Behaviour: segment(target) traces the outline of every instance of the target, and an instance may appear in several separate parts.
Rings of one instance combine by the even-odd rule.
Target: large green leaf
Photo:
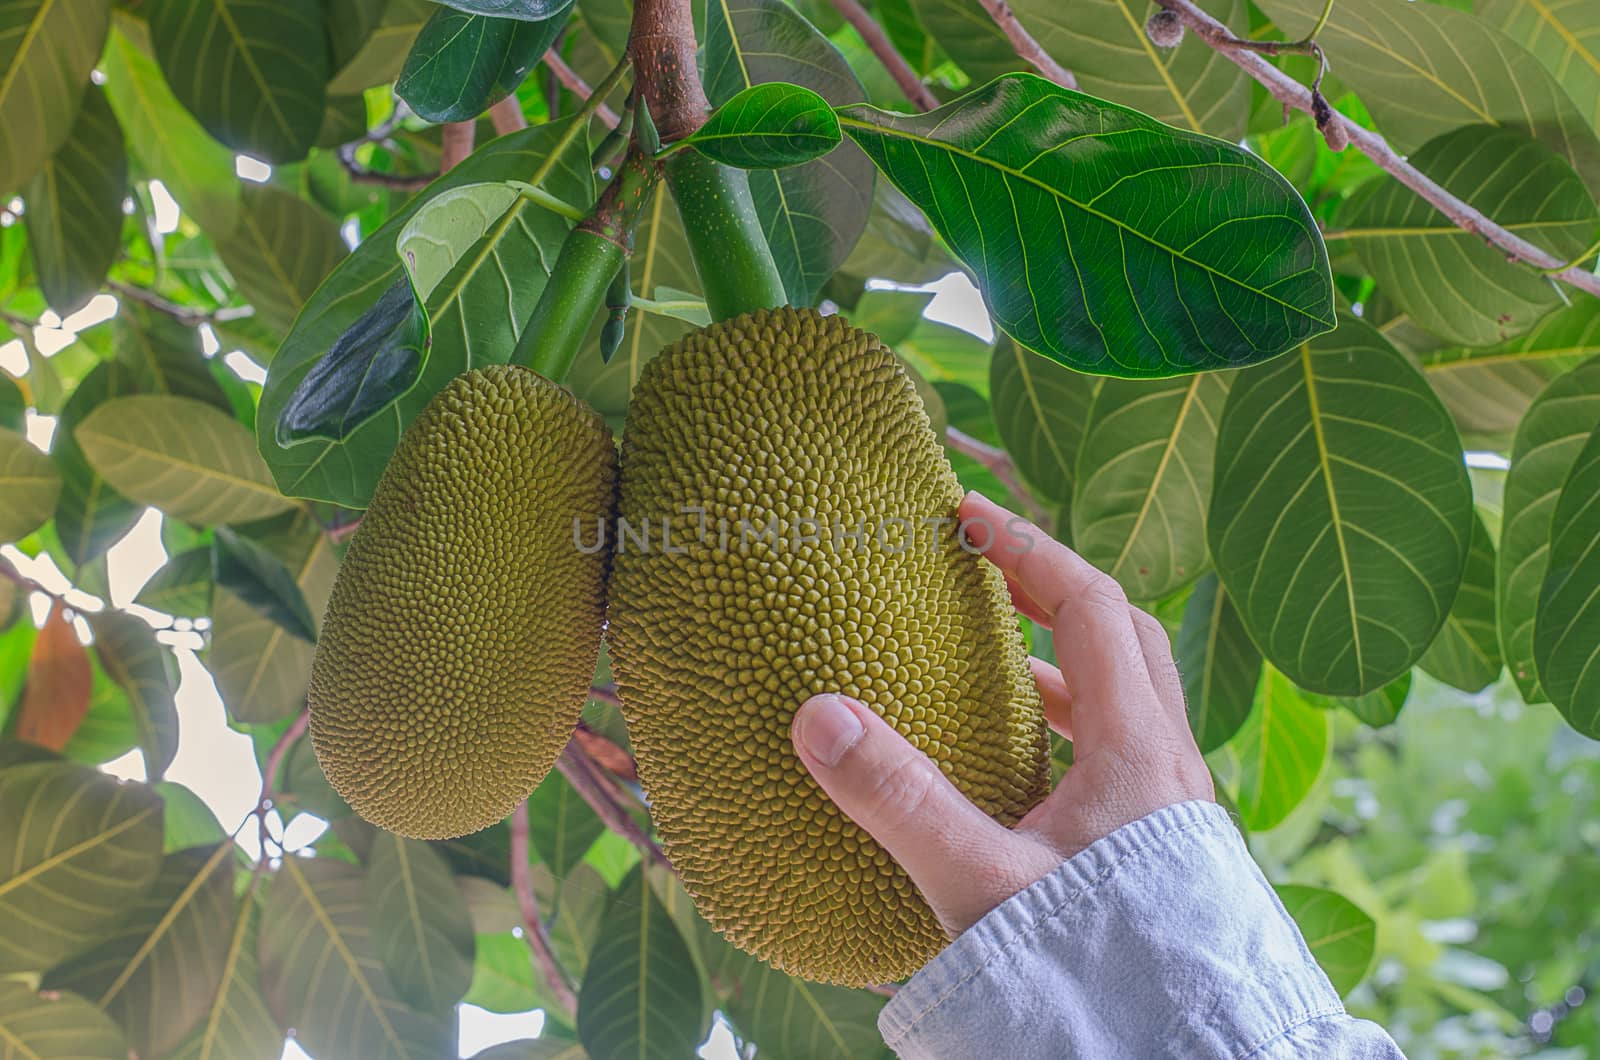
[[[1467,562],[1461,587],[1444,626],[1418,663],[1419,667],[1435,678],[1468,693],[1480,692],[1498,677],[1503,664],[1496,621],[1495,598],[1495,551],[1493,541],[1480,516],[1475,516]]]
[[[387,0],[377,26],[360,40],[360,48],[341,64],[327,88],[331,96],[359,93],[368,88],[395,81],[416,38],[437,7],[430,0]],[[333,38],[336,45],[340,38],[336,33]]]
[[[202,1021],[222,975],[234,913],[233,887],[234,847],[231,841],[168,854],[153,885],[94,949],[49,972],[42,984],[48,989],[67,989],[92,999],[115,1017],[140,1056],[162,1056],[177,1045]]]
[[[45,970],[94,944],[150,886],[162,866],[162,800],[147,786],[123,783],[94,769],[67,763],[43,762],[0,770],[0,819],[8,823],[0,833],[0,917],[9,927],[0,936],[0,973]]]
[[[530,835],[534,848],[557,880],[565,880],[587,851],[605,830],[605,824],[559,771],[552,771],[528,799]]]
[[[1285,908],[1298,925],[1310,951],[1340,995],[1348,994],[1365,976],[1375,954],[1377,926],[1372,917],[1342,895],[1322,888],[1289,884],[1274,887]]]
[[[1263,831],[1278,826],[1312,789],[1327,761],[1331,742],[1329,714],[1308,703],[1287,676],[1269,666],[1257,689],[1253,708],[1241,727],[1223,748],[1211,756],[1224,790],[1231,796],[1245,826],[1252,831]]]
[[[115,360],[128,364],[136,373],[135,386],[140,392],[172,395],[204,402],[223,412],[232,412],[232,407],[204,354],[200,333],[196,328],[131,301],[122,305],[114,322]]]
[[[38,282],[52,308],[63,318],[79,310],[98,291],[121,247],[122,207],[127,185],[127,160],[122,133],[103,89],[89,88],[68,137],[22,191],[27,205],[25,220]]]
[[[440,0],[447,6],[467,13],[514,19],[541,21],[547,20],[570,8],[573,0]]]
[[[0,427],[0,494],[6,498],[6,507],[0,511],[0,542],[14,541],[30,533],[50,518],[61,491],[61,477],[48,455],[34,446],[20,433]]]
[[[0,6],[0,201],[18,192],[69,136],[90,72],[101,53],[109,25],[110,0],[12,0]]]
[[[1600,422],[1597,422],[1568,474],[1551,519],[1551,539],[1534,631],[1534,648],[1539,680],[1546,695],[1579,732],[1600,740]]]
[[[105,673],[126,695],[144,760],[147,779],[153,782],[161,779],[178,751],[179,721],[174,699],[175,683],[169,669],[169,657],[147,623],[124,612],[107,610],[87,616],[95,638],[95,654]]]
[[[208,663],[230,718],[250,725],[278,721],[303,706],[314,648],[226,589],[217,591],[212,614],[213,626]],[[326,606],[338,564],[333,545],[309,514],[299,513],[287,524],[261,536],[262,542],[289,568],[313,615],[320,618]]]
[[[283,1031],[267,1008],[260,989],[256,941],[260,916],[253,889],[249,889],[235,907],[221,969],[216,981],[214,995],[190,1037],[171,1055],[170,1060],[278,1060],[283,1050]]]
[[[957,266],[945,251],[925,216],[896,188],[884,181],[877,181],[866,229],[841,267],[841,271],[858,278],[891,277],[902,283],[929,283],[955,270]]]
[[[272,186],[248,184],[243,189],[237,224],[228,233],[216,233],[218,253],[244,296],[250,301],[262,323],[279,333],[288,331],[301,307],[322,281],[348,253],[334,220],[305,200]]]
[[[1412,152],[1439,135],[1462,126],[1480,124],[1504,125],[1536,138],[1567,159],[1593,190],[1600,194],[1600,142],[1559,82],[1532,56],[1482,18],[1438,4],[1394,2],[1390,0],[1339,0],[1317,38],[1338,78],[1361,97],[1381,133],[1402,153]],[[1293,40],[1310,29],[1323,11],[1323,0],[1260,0],[1259,6],[1273,20],[1284,39]]]
[[[331,859],[287,857],[270,885],[261,922],[258,946],[262,987],[271,1010],[283,1025],[294,1027],[297,1040],[313,1055],[380,1056],[397,1060],[434,1060],[454,1047],[448,1022],[411,1011],[400,1001],[374,945],[368,925],[368,895],[360,869]]]
[[[212,557],[210,548],[202,546],[170,556],[167,561],[140,589],[133,602],[174,616],[192,618],[210,614],[212,590]]]
[[[1083,430],[1071,502],[1072,546],[1090,562],[1115,577],[1135,601],[1161,598],[1194,579],[1208,564],[1204,522],[1210,499],[1217,425],[1228,390],[1227,376],[1200,372],[1185,378],[1156,381],[1106,379],[1094,396]]]
[[[1391,681],[1416,663],[1443,624],[1462,580],[1472,526],[1472,492],[1455,426],[1416,368],[1364,323],[1346,318],[1337,333],[1307,343],[1294,356],[1235,376],[1219,426],[1215,480],[1207,528],[1212,559],[1252,638],[1274,665],[1310,691],[1357,696]]]
[[[128,1047],[117,1027],[105,1013],[82,998],[69,994],[40,994],[20,980],[0,979],[0,1056],[22,1060],[126,1060]]]
[[[1579,298],[1569,307],[1551,313],[1520,338],[1484,349],[1448,347],[1421,354],[1419,358],[1431,386],[1451,411],[1467,445],[1509,451],[1517,426],[1533,401],[1551,380],[1600,352],[1600,299]]]
[[[1026,64],[1020,59],[1004,34],[981,6],[968,0],[911,0],[912,6],[921,23],[949,56],[968,76],[974,84],[983,84],[1001,75],[1023,69]]]
[[[843,141],[836,117],[827,102],[812,90],[783,82],[768,82],[746,87],[715,109],[702,126],[681,142],[724,165],[751,170],[775,169],[802,165],[831,152]]]
[[[419,115],[433,122],[471,121],[492,104],[514,92],[562,30],[571,7],[570,2],[546,20],[536,21],[473,15],[441,6],[423,27],[414,44],[394,89]]]
[[[201,524],[244,522],[276,515],[294,504],[278,493],[245,428],[226,414],[195,399],[161,395],[137,395],[112,399],[93,410],[80,425],[75,436],[92,466],[119,492],[137,502],[159,508],[184,521]]]
[[[226,527],[217,527],[213,544],[213,582],[217,588],[225,590],[294,636],[309,643],[315,643],[317,636],[316,623],[293,571],[267,547]]]
[[[541,986],[535,982],[527,941],[507,933],[477,935],[472,980],[462,1002],[494,1012],[505,1014],[523,1012],[539,1007],[542,1000]]]
[[[1149,0],[1077,0],[1069,6],[1054,0],[1012,0],[1011,9],[1050,55],[1072,71],[1082,91],[1126,105],[1179,128],[1236,141],[1244,134],[1250,108],[1250,81],[1242,70],[1197,35],[1190,33],[1176,49],[1161,48],[1152,43],[1144,29],[1148,16],[1159,8]],[[1248,35],[1249,21],[1243,0],[1207,4],[1207,12],[1241,35]]]
[[[1375,184],[1340,215],[1355,253],[1387,295],[1400,305],[1416,324],[1451,343],[1484,347],[1522,334],[1558,305],[1563,297],[1550,278],[1530,269],[1460,227],[1393,177]],[[1436,138],[1414,152],[1408,161],[1451,193],[1563,261],[1577,259],[1600,231],[1600,214],[1589,191],[1567,161],[1517,129],[1470,125]]]
[[[1081,443],[1091,404],[1102,381],[1070,370],[1021,347],[1003,334],[997,337],[991,361],[990,396],[996,428],[1025,481],[1043,499],[1065,504],[1072,495]]]
[[[1396,721],[1409,696],[1412,684],[1412,673],[1408,671],[1395,680],[1371,692],[1355,697],[1332,697],[1311,693],[1304,693],[1304,697],[1312,704],[1325,710],[1345,709],[1366,725],[1376,728],[1387,726]]]
[[[276,421],[301,378],[401,275],[402,265],[395,253],[395,238],[422,206],[442,191],[467,184],[529,179],[548,161],[552,167],[540,186],[563,201],[586,207],[593,195],[586,131],[567,121],[537,126],[493,141],[414,197],[338,266],[312,296],[272,362],[257,419],[258,442],[284,493],[331,500],[353,507],[364,507],[403,429],[446,382],[471,367],[506,360],[555,258],[543,245],[564,235],[566,222],[520,198],[475,245],[428,300],[434,342],[421,382],[390,411],[358,429],[341,444],[318,439],[285,448],[275,442]]]
[[[1519,427],[1504,488],[1503,511],[1496,569],[1496,593],[1500,642],[1506,665],[1527,702],[1545,702],[1535,667],[1534,633],[1540,593],[1547,576],[1553,519],[1561,491],[1600,416],[1600,357],[1595,357],[1553,381],[1530,408]]]
[[[444,858],[426,844],[379,831],[367,860],[368,921],[373,942],[397,994],[410,1005],[423,1012],[446,1013],[463,997],[473,979],[474,935],[469,911]]]
[[[855,145],[845,145],[824,158],[776,173],[754,172],[750,175],[751,194],[791,304],[811,305],[824,283],[848,256],[864,230],[872,203],[875,175],[872,165]],[[836,46],[791,7],[780,0],[708,0],[706,28],[706,90],[713,104],[724,105],[750,86],[766,82],[789,82],[812,90],[836,107],[867,99],[864,88]]]
[[[877,1028],[877,1016],[886,1001],[871,992],[809,982],[789,976],[754,959],[740,956],[733,971],[727,1014],[744,1038],[755,1043],[761,1055],[776,1060],[809,1060],[818,1056],[844,1060],[877,1060],[890,1055]]]
[[[148,17],[153,49],[177,99],[220,141],[241,152],[272,162],[289,162],[304,158],[317,138],[325,109],[330,53],[320,0],[162,0],[149,6]]]
[[[1237,732],[1251,712],[1262,673],[1262,654],[1250,639],[1236,609],[1214,571],[1200,577],[1186,606],[1174,650],[1184,688],[1190,725],[1202,753],[1208,753],[1223,745]]]
[[[1128,109],[1074,93],[1030,74],[1001,78],[928,115],[897,115],[861,106],[842,108],[841,126],[907,196],[922,208],[959,258],[974,270],[998,325],[1027,348],[1084,371],[1130,377],[1167,376],[1211,368],[1234,367],[1270,358],[1334,326],[1331,280],[1319,233],[1304,203],[1282,177],[1254,156],[1228,143],[1171,128]]]
[[[1600,130],[1600,8],[1585,0],[1477,0],[1474,11],[1478,18],[1494,26],[1531,52],[1562,85],[1594,129]]]
[[[631,1057],[640,1060],[675,1060],[693,1053],[699,1042],[702,1014],[700,980],[692,954],[674,922],[638,868],[633,869],[609,902],[600,934],[580,989],[577,1016],[578,1039],[594,1057]]]

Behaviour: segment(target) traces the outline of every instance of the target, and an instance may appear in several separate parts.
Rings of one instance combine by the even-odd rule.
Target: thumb
[[[800,758],[816,782],[845,814],[870,834],[905,869],[952,937],[967,929],[992,908],[1052,870],[1058,860],[1045,847],[1001,826],[963,796],[938,767],[865,704],[827,693],[809,699],[795,715],[791,734]]]

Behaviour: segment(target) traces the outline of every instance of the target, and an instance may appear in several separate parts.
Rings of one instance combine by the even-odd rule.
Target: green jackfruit
[[[873,336],[810,310],[782,309],[751,314],[690,334],[646,366],[632,399],[623,443],[622,482],[607,639],[643,784],[666,850],[703,915],[734,943],[792,975],[853,986],[892,981],[913,972],[947,944],[937,920],[904,871],[825,797],[791,749],[790,725],[797,706],[813,694],[834,690],[859,698],[934,759],[959,788],[995,819],[1012,825],[1046,794],[1048,743],[1041,705],[1003,579],[992,565],[963,548],[952,529],[962,493],[912,385],[890,351]]]
[[[368,821],[406,837],[433,839],[463,835],[499,822],[544,779],[565,745],[586,701],[601,639],[608,554],[594,548],[598,523],[610,520],[615,494],[615,444],[601,418],[565,389],[522,367],[496,366],[466,372],[446,386],[407,429],[386,468],[334,582],[312,669],[309,696],[311,732],[319,762],[335,790]]]

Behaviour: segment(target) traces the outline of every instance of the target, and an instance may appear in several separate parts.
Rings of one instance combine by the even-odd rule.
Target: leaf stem
[[[471,154],[474,148],[476,125],[475,121],[447,123],[442,127],[441,172],[448,172]]]
[[[577,999],[562,970],[545,927],[533,887],[530,858],[528,805],[525,799],[514,809],[511,822],[510,867],[513,888],[519,908],[525,940],[528,944],[536,971],[548,986],[555,999],[569,1017],[576,1013]]]
[[[497,135],[501,136],[527,128],[528,123],[522,110],[520,101],[514,92],[489,107],[489,114]]]
[[[1040,75],[1064,88],[1076,91],[1079,87],[1073,74],[1054,60],[1020,22],[1006,0],[980,0],[981,4],[1005,35],[1020,58],[1031,64]]]
[[[874,55],[889,73],[909,101],[921,111],[935,110],[941,103],[901,54],[877,22],[857,0],[830,0],[834,8],[855,28]]]

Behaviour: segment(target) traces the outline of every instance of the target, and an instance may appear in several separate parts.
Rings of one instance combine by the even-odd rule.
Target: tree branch
[[[197,310],[174,303],[149,290],[117,280],[108,280],[107,285],[117,296],[131,299],[174,319],[190,327],[196,327],[202,324],[214,324],[249,318],[255,314],[252,307],[226,307],[210,312]]]
[[[584,753],[597,765],[618,777],[631,783],[637,782],[638,776],[636,764],[631,756],[620,746],[585,723],[580,721],[572,737]]]
[[[412,176],[384,173],[369,169],[359,163],[355,156],[355,144],[344,144],[337,149],[337,156],[341,164],[354,182],[381,186],[401,191],[412,192],[420,190],[439,176],[438,172],[420,174]]]
[[[833,7],[855,28],[869,48],[892,77],[911,103],[924,112],[935,109],[941,104],[932,92],[889,39],[876,20],[855,0],[831,0]]]
[[[692,6],[690,0],[636,0],[628,47],[635,69],[635,89],[642,93],[663,143],[673,143],[691,134],[703,124],[710,108],[698,70]]]
[[[502,136],[527,128],[528,124],[521,108],[521,104],[514,92],[490,107],[489,114],[497,135]]]
[[[1040,75],[1062,87],[1076,91],[1079,87],[1073,74],[1054,60],[1031,34],[1022,26],[1006,0],[978,0],[1005,35],[1020,58],[1031,64]]]
[[[441,171],[447,172],[471,154],[474,148],[476,125],[474,121],[446,123],[442,128]]]
[[[1044,529],[1049,529],[1052,521],[1050,512],[1034,500],[1022,482],[1013,460],[1005,450],[987,444],[953,426],[947,426],[944,439],[945,444],[951,449],[973,458],[989,470],[1025,505],[1029,518]]]
[[[1600,297],[1600,275],[1564,262],[1535,245],[1520,238],[1437,184],[1401,158],[1382,136],[1365,129],[1331,108],[1324,117],[1317,114],[1316,94],[1255,53],[1257,49],[1240,47],[1228,28],[1189,0],[1156,0],[1159,5],[1177,15],[1187,27],[1267,89],[1277,101],[1315,116],[1326,137],[1335,128],[1355,147],[1466,232],[1478,236],[1508,255],[1509,260],[1526,262],[1584,292]]]
[[[543,60],[556,79],[571,92],[585,99],[592,97],[595,90],[561,58],[555,46],[544,54]],[[616,113],[602,101],[596,107],[594,113],[610,128],[616,128],[620,120]]]
[[[580,795],[587,802],[609,829],[630,842],[640,851],[647,863],[671,870],[670,863],[659,846],[639,825],[614,796],[607,781],[577,743],[569,742],[558,761],[557,767]]]
[[[576,1012],[577,999],[562,970],[555,954],[543,921],[533,887],[529,847],[529,820],[527,803],[524,799],[513,812],[511,824],[510,861],[512,884],[520,912],[525,940],[528,944],[536,971],[548,986],[556,1001],[570,1017]]]

